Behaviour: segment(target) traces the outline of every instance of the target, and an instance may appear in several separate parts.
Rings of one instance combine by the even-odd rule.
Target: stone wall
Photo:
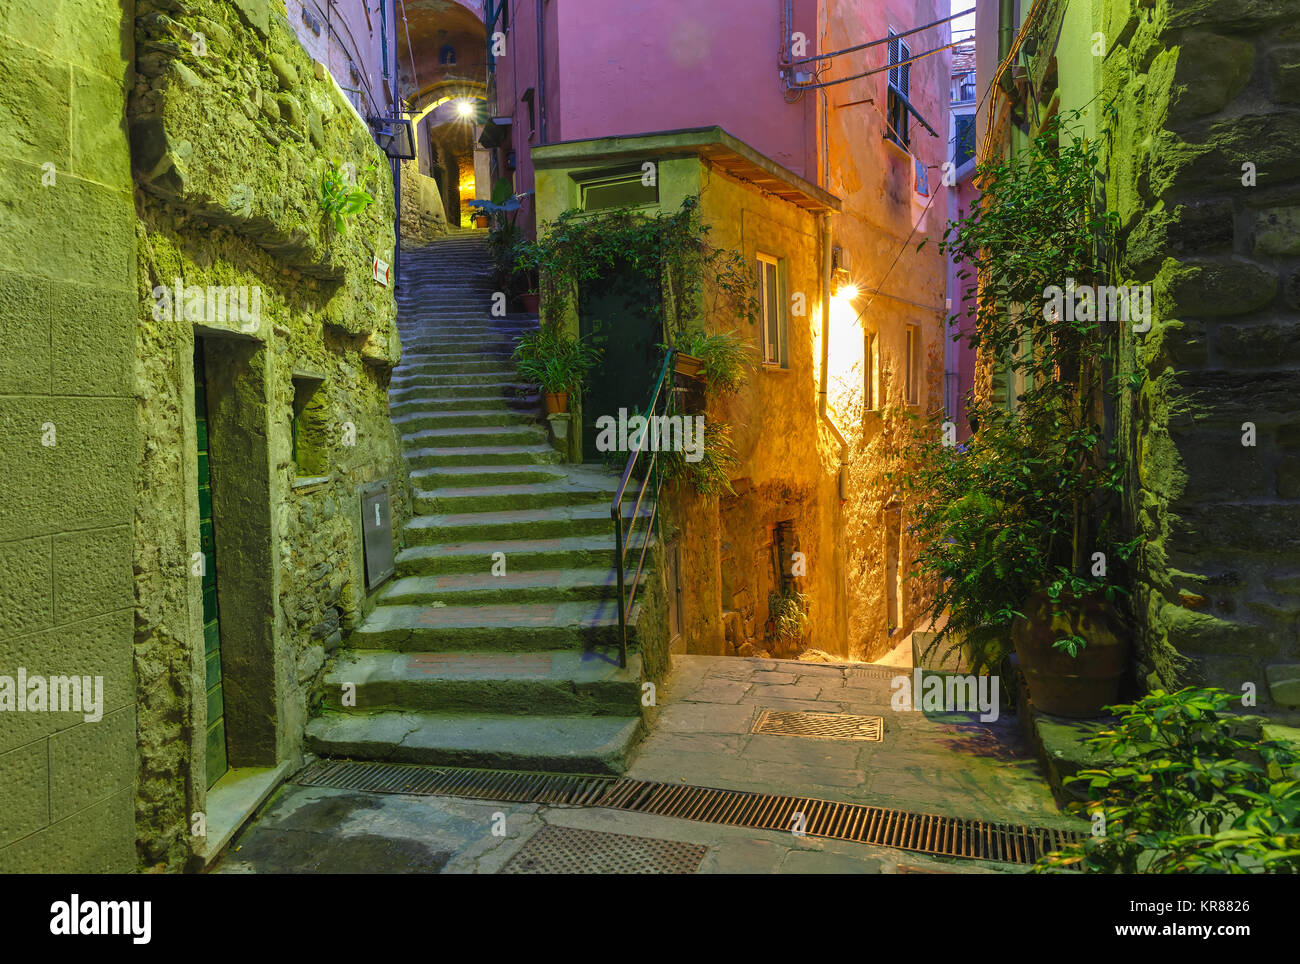
[[[1038,101],[1031,119],[1079,109],[1086,136],[1108,136],[1104,201],[1120,220],[1115,285],[1151,285],[1154,300],[1150,332],[1122,328],[1122,366],[1142,380],[1124,392],[1116,427],[1127,464],[1126,518],[1141,547],[1129,574],[1139,682],[1149,688],[1204,683],[1258,695],[1259,706],[1276,710],[1300,707],[1300,551],[1294,532],[1300,519],[1300,415],[1294,400],[1300,383],[1300,355],[1292,344],[1300,326],[1300,115],[1300,3],[1295,0],[1061,0],[1045,9],[1041,34],[1059,38],[1030,61],[1029,83]],[[988,359],[981,359],[978,379],[987,388],[993,381]]]
[[[0,8],[0,308],[6,341],[0,368],[0,678],[0,734],[0,872],[128,872],[135,867],[133,804],[136,765],[131,580],[131,528],[136,430],[132,380],[135,250],[128,143],[119,120],[129,64],[119,4],[108,0],[7,0]],[[88,722],[85,712],[17,711],[18,670],[29,675],[23,696],[35,699],[31,676],[102,677],[102,718]]]
[[[1165,0],[1155,6],[1130,0],[1096,1],[1093,25],[1108,37],[1101,92],[1118,105],[1115,148],[1108,177],[1108,206],[1122,218],[1124,283],[1151,283],[1156,296],[1152,331],[1127,337],[1126,352],[1146,381],[1129,398],[1122,429],[1132,464],[1130,509],[1134,530],[1147,540],[1139,561],[1135,602],[1143,674],[1149,686],[1197,678],[1236,692],[1253,682],[1264,706],[1300,707],[1300,406],[1300,155],[1300,3],[1295,0]]]
[[[392,289],[371,280],[371,257],[393,262],[393,194],[389,165],[334,82],[302,51],[278,1],[142,0],[136,9],[137,79],[129,101],[138,222],[138,292],[135,377],[140,431],[136,454],[136,661],[140,676],[138,821],[141,863],[175,869],[204,844],[190,833],[193,814],[206,811],[203,601],[190,561],[198,545],[193,358],[198,337],[205,347],[227,746],[231,766],[270,766],[299,758],[302,730],[316,698],[323,660],[368,608],[362,553],[360,489],[371,482],[392,480],[394,532],[408,514],[403,464],[388,416],[386,387],[399,353]],[[187,288],[258,291],[257,318],[178,315],[163,299],[178,279]],[[376,200],[340,233],[322,210],[320,180],[329,161],[349,166]],[[297,457],[294,447],[293,413],[303,407]]]
[[[420,246],[448,233],[448,227],[441,196],[436,179],[419,173],[417,160],[402,162],[401,177],[401,238],[404,245]]]

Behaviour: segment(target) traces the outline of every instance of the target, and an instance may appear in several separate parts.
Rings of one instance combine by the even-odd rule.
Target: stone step
[[[542,444],[548,439],[547,430],[534,422],[533,424],[497,425],[420,429],[401,436],[403,447],[410,449],[454,447],[462,447],[466,445],[488,445],[493,446]]]
[[[581,536],[570,536],[547,539],[524,539],[448,544],[431,544],[411,546],[398,552],[395,563],[398,576],[433,574],[490,572],[497,553],[504,555],[508,571],[565,568],[595,568],[611,565],[615,552],[615,542],[611,523],[609,533]],[[638,555],[645,540],[644,531],[636,531],[629,538],[628,565]]]
[[[561,601],[588,599],[617,599],[617,573],[605,567],[585,569],[520,570],[497,576],[489,572],[459,573],[434,576],[403,576],[381,591],[378,601],[385,605],[425,605],[438,601],[453,605],[467,605]],[[628,586],[636,574],[634,570],[627,570],[624,575]]]
[[[611,774],[622,774],[641,729],[640,716],[527,716],[411,712],[381,712],[366,714],[326,713],[308,723],[305,739],[307,749],[322,756],[413,763],[535,771]]]
[[[417,489],[455,488],[486,485],[491,486],[554,482],[565,479],[567,466],[556,463],[550,464],[499,465],[487,466],[441,466],[413,471],[410,476]]]
[[[609,474],[601,473],[590,480],[561,476],[555,481],[515,484],[443,486],[429,489],[415,488],[415,511],[420,514],[457,513],[596,503],[609,507],[616,492],[618,480]]]
[[[350,635],[348,642],[353,649],[388,649],[400,652],[443,650],[492,650],[506,652],[557,650],[584,651],[618,646],[619,630],[616,600],[584,600],[537,603],[464,605],[378,605]],[[634,634],[634,619],[629,619],[629,638]]]
[[[344,650],[324,678],[326,708],[350,713],[394,709],[447,713],[476,712],[507,715],[536,714],[560,716],[637,715],[640,701],[640,656],[629,653],[627,669],[619,669],[616,660],[578,652],[516,653],[475,652],[406,653]],[[340,697],[350,683],[356,704],[345,708]]]
[[[493,395],[504,397],[538,394],[538,386],[521,382],[476,383],[457,385],[419,386],[400,391],[396,398],[390,397],[390,408],[409,402],[426,403],[441,400],[475,398]]]
[[[478,385],[498,385],[525,384],[514,371],[507,370],[470,373],[422,374],[417,378],[399,381],[395,378],[390,388],[390,396],[402,396],[415,391],[448,387],[460,387]]]
[[[457,342],[453,342],[434,350],[415,350],[404,345],[401,368],[409,363],[442,362],[454,362],[468,357],[483,360],[502,358],[509,358],[513,353],[513,349],[505,344],[488,346]]]
[[[520,394],[485,393],[470,396],[446,397],[390,401],[390,413],[395,416],[418,416],[450,411],[490,411],[537,414],[541,399],[537,392]]]
[[[540,539],[573,535],[598,534],[605,531],[614,532],[609,505],[602,502],[579,506],[565,505],[530,509],[415,516],[403,528],[406,544],[411,546],[515,538],[522,537]],[[632,519],[634,505],[628,504],[621,507],[623,519]],[[652,506],[643,505],[638,514],[641,519],[649,519]]]
[[[416,413],[393,418],[392,423],[401,431],[417,431],[425,429],[434,429],[464,427],[531,425],[538,424],[538,418],[535,412],[521,411],[484,411],[471,409]]]
[[[457,356],[439,356],[437,360],[430,360],[430,355],[414,358],[403,358],[402,363],[395,373],[390,383],[394,386],[404,386],[432,375],[478,374],[486,372],[513,371],[509,355],[504,353],[488,354],[480,353]]]
[[[405,454],[409,463],[417,468],[452,465],[474,466],[495,465],[514,465],[520,463],[558,463],[560,454],[549,444],[528,445],[431,447],[409,450]]]

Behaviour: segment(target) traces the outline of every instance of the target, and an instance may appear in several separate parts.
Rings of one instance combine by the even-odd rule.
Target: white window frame
[[[788,323],[785,308],[782,260],[760,251],[755,254],[758,270],[758,297],[761,328],[763,366],[775,369],[788,369]],[[772,320],[769,316],[769,284],[774,284],[777,317],[775,321],[775,344],[769,338],[769,324]],[[770,278],[766,266],[771,266]]]

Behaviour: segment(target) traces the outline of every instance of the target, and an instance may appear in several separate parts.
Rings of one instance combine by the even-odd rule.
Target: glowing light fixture
[[[470,100],[466,99],[462,99],[457,105],[457,109],[460,116],[464,118],[473,117],[476,111],[474,103]]]
[[[835,294],[835,297],[847,302],[851,302],[859,296],[859,289],[855,284],[849,283],[839,287]]]

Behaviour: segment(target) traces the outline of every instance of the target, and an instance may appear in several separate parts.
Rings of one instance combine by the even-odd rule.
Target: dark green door
[[[596,450],[596,420],[605,414],[617,419],[620,408],[626,408],[629,416],[642,412],[647,404],[662,362],[659,344],[663,341],[659,286],[657,282],[625,264],[619,264],[608,269],[596,280],[583,286],[579,303],[580,333],[603,351],[601,361],[591,373],[582,403],[584,460],[600,462],[611,461],[621,466],[626,459],[626,452],[614,457]]]
[[[210,478],[209,446],[203,348],[201,340],[196,339],[194,360],[195,412],[198,471],[197,481],[200,518],[201,549],[203,556],[202,592],[203,596],[203,628],[205,645],[207,710],[206,761],[207,786],[211,787],[228,769],[224,721],[215,545]]]

